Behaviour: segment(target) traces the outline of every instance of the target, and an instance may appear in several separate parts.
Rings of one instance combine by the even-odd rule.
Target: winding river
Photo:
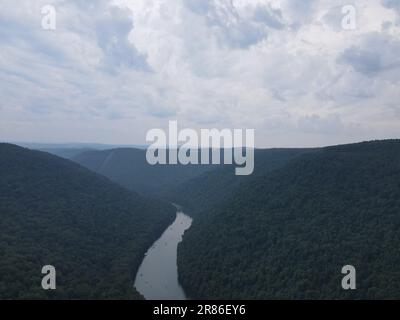
[[[186,298],[184,291],[178,281],[177,254],[177,250],[178,244],[182,241],[182,237],[185,231],[191,227],[192,219],[181,211],[180,207],[176,205],[177,209],[177,215],[175,221],[166,230],[162,235],[152,246],[147,252],[143,261],[138,270],[135,281],[135,288],[143,295],[146,300],[185,300]]]

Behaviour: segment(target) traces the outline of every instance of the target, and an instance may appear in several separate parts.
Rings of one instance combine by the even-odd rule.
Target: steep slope
[[[400,299],[400,140],[391,140],[325,148],[313,153],[306,154],[292,161],[282,168],[271,172],[248,183],[240,186],[240,190],[227,201],[212,211],[196,217],[191,228],[185,235],[178,252],[178,262],[181,283],[192,298],[286,299],[350,299],[357,298]],[[341,287],[341,268],[346,265],[354,265],[357,271],[357,291],[344,291]]]
[[[130,148],[115,149],[102,151],[90,151],[82,153],[71,159],[80,164],[93,171],[103,175],[115,182],[129,189],[142,194],[158,197],[167,190],[181,183],[201,174],[210,169],[211,166],[193,165],[157,165],[153,166],[149,164],[146,159],[146,150]]]
[[[133,288],[134,275],[146,250],[175,217],[175,212],[171,205],[149,201],[74,163],[42,152],[32,151],[8,144],[0,144],[0,299],[65,298],[74,299],[139,298],[138,294]],[[57,291],[45,291],[41,289],[42,269],[43,265],[54,265],[57,271]]]
[[[240,188],[241,184],[247,184],[257,178],[286,165],[289,161],[306,153],[314,152],[318,149],[265,149],[267,150],[256,149],[254,157],[255,163],[253,175],[247,176],[236,176],[234,166],[228,165],[218,166],[211,170],[207,171],[200,175],[170,188],[167,194],[169,199],[184,206],[187,213],[194,216],[203,212],[210,210],[220,203],[225,201],[230,198],[235,191]]]

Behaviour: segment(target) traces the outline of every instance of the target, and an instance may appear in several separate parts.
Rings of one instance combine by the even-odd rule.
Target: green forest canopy
[[[72,162],[42,152],[34,151],[7,144],[0,144],[0,299],[92,299],[141,298],[133,287],[134,276],[145,252],[152,243],[173,220],[175,216],[175,210],[171,205],[152,200],[148,200],[116,185],[106,178],[92,172]],[[42,269],[43,265],[54,265],[57,271],[57,291],[45,291],[41,289]]]
[[[178,251],[178,261],[180,281],[191,298],[226,299],[400,299],[400,140],[390,140],[324,148],[293,159],[283,166],[242,185],[227,199],[216,205],[214,209],[196,214],[192,227],[186,233]],[[344,291],[341,287],[342,267],[349,264],[355,266],[357,271],[357,291]]]

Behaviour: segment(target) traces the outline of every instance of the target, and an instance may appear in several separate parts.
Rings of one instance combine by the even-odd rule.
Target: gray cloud
[[[0,10],[0,38],[3,45],[7,45],[24,50],[30,50],[46,59],[49,59],[58,63],[63,62],[66,58],[62,50],[61,50],[44,36],[43,38],[43,31],[40,27],[40,24],[32,25],[30,22],[23,19],[14,19],[6,16]]]
[[[368,50],[359,48],[355,46],[353,46],[347,49],[346,49],[344,53],[339,57],[338,61],[344,63],[351,65],[355,70],[359,72],[367,75],[371,75],[379,72],[383,70],[384,68],[382,57],[379,52],[376,52],[372,50]]]
[[[350,65],[356,71],[369,76],[375,75],[382,72],[387,72],[394,73],[400,66],[400,41],[393,37],[385,34],[371,33],[363,37],[360,44],[349,47],[339,56],[338,61],[340,63],[344,63]]]
[[[322,117],[318,115],[312,114],[314,115],[310,115],[304,116],[299,119],[297,123],[299,130],[305,133],[335,134],[346,129],[339,114],[332,114],[325,117]]]
[[[132,19],[129,16],[127,10],[123,10],[119,8],[113,7],[108,10],[108,14],[98,19],[95,27],[98,45],[103,50],[104,56],[103,62],[106,69],[114,72],[121,68],[132,68],[150,72],[150,68],[147,63],[145,56],[139,54],[135,47],[128,41],[128,36],[133,27]]]
[[[387,8],[393,9],[398,13],[400,14],[400,2],[397,0],[381,0],[382,4]]]
[[[254,16],[255,20],[263,23],[267,25],[268,27],[279,30],[284,29],[285,25],[283,21],[283,17],[282,12],[280,9],[275,9],[268,5],[264,6],[259,5],[259,6],[255,8]]]
[[[302,26],[307,25],[315,19],[315,16],[318,12],[317,8],[320,1],[316,0],[304,0],[300,1],[294,0],[282,0],[284,14],[286,15],[290,25],[294,30],[299,30]]]
[[[383,5],[387,8],[389,9],[393,9],[397,14],[397,19],[396,24],[399,25],[400,25],[400,2],[397,0],[381,0]]]
[[[255,19],[246,19],[239,13],[232,0],[209,0],[200,2],[196,0],[184,0],[184,4],[195,13],[204,16],[209,26],[213,28],[218,38],[222,43],[234,48],[243,48],[245,49],[261,41],[267,37],[267,32],[266,25],[268,21],[266,16],[268,13],[267,11],[263,17],[260,12],[255,17]],[[273,23],[271,19],[270,23]]]
[[[398,111],[400,72],[400,27],[393,12],[399,13],[398,2],[377,0],[350,0],[357,8],[358,30],[345,32],[340,28],[342,4],[349,4],[345,0],[333,3],[328,0],[276,0],[272,1],[244,0],[102,0],[90,2],[85,0],[19,0],[17,6],[13,0],[2,0],[0,6],[0,135],[3,139],[20,140],[86,141],[141,144],[148,129],[166,126],[168,119],[178,119],[183,127],[255,128],[259,146],[301,146],[320,145],[400,135]],[[40,7],[50,3],[57,8],[57,30],[51,33],[40,28]]]

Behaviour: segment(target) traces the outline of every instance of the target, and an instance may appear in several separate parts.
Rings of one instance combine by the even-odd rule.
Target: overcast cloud
[[[166,128],[169,120],[177,120],[182,127],[201,128],[256,128],[256,142],[258,147],[299,146],[316,146],[365,140],[400,137],[400,4],[394,0],[348,0],[344,1],[314,0],[125,0],[108,1],[59,0],[0,0],[0,141],[58,142],[95,142],[121,144],[144,144],[147,130],[157,127]],[[57,25],[54,31],[43,30],[41,8],[49,3],[57,9]],[[356,8],[357,29],[344,31],[342,7],[350,4]]]

